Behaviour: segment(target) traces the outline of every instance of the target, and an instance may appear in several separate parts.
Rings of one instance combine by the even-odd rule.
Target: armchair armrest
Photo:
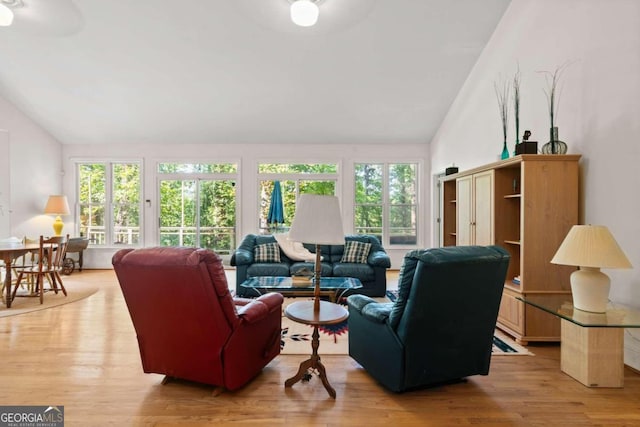
[[[271,311],[276,308],[281,309],[284,299],[283,295],[279,293],[275,292],[271,292],[262,295],[256,299],[263,303],[268,307],[269,311]]]
[[[357,311],[366,319],[376,323],[385,323],[390,315],[393,305],[393,303],[379,303],[374,299],[364,295],[352,295],[347,298],[348,305],[350,310],[353,309]]]
[[[283,296],[278,293],[267,293],[254,300],[243,298],[237,298],[233,301],[235,302],[238,315],[241,319],[249,323],[254,323],[263,319],[269,315],[273,310],[281,307],[283,300]]]
[[[249,323],[254,323],[263,319],[267,317],[269,311],[267,307],[264,303],[255,300],[250,303],[242,306],[237,306],[237,310],[239,318]]]
[[[383,251],[372,251],[369,255],[367,261],[368,264],[374,267],[390,268],[391,264],[389,255]]]
[[[235,305],[238,306],[243,306],[247,305],[252,302],[256,299],[239,297],[234,297],[233,300]]]
[[[249,265],[253,263],[253,252],[245,249],[238,248],[232,256],[231,261],[231,265],[236,266],[245,265]]]

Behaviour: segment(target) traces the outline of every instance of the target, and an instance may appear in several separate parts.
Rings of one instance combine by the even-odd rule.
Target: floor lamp
[[[288,238],[294,241],[315,244],[314,293],[314,311],[319,311],[319,304],[321,272],[321,250],[320,245],[343,245],[345,240],[343,229],[339,201],[336,196],[302,194],[298,199],[294,218],[290,229]]]

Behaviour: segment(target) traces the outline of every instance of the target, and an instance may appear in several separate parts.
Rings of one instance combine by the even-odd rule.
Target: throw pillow
[[[344,252],[341,261],[343,263],[366,263],[371,247],[371,243],[368,243],[356,241],[345,241]]]
[[[272,242],[255,246],[254,251],[254,258],[255,262],[270,263],[281,263],[280,254],[280,250],[279,246],[277,242]]]

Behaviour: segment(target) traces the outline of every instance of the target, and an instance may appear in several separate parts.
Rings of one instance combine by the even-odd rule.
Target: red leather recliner
[[[282,295],[275,293],[266,294],[254,300],[235,298],[230,295],[220,256],[209,250],[179,247],[158,247],[138,249],[124,249],[117,252],[112,260],[137,336],[144,371],[224,387],[230,390],[238,389],[258,374],[280,351]]]

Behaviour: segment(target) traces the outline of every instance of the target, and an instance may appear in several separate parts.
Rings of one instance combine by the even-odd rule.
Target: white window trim
[[[132,247],[144,247],[144,163],[143,159],[137,158],[133,159],[101,158],[74,158],[70,160],[74,163],[74,197],[75,197],[74,210],[75,233],[80,236],[80,203],[79,184],[80,180],[79,171],[79,166],[83,164],[105,164],[105,202],[104,206],[105,212],[105,244],[99,245],[89,242],[90,247],[105,249],[116,248],[118,249]],[[118,244],[113,242],[114,229],[113,218],[113,185],[112,168],[113,164],[132,164],[130,163],[139,164],[139,192],[140,196],[139,205],[139,236],[137,244]]]
[[[381,244],[388,249],[414,249],[421,246],[421,237],[420,230],[422,225],[420,213],[422,209],[421,202],[421,177],[423,166],[422,161],[410,160],[395,160],[391,161],[381,161],[377,160],[363,161],[353,161],[352,175],[353,201],[352,199],[354,214],[352,221],[352,226],[355,231],[357,229],[355,213],[356,206],[361,205],[355,202],[355,176],[356,166],[365,164],[374,165],[382,165],[382,179],[383,183],[382,206],[382,240]],[[391,207],[389,193],[389,165],[410,164],[416,165],[415,183],[416,185],[415,197],[416,201],[416,244],[390,244],[390,237],[389,212]]]

